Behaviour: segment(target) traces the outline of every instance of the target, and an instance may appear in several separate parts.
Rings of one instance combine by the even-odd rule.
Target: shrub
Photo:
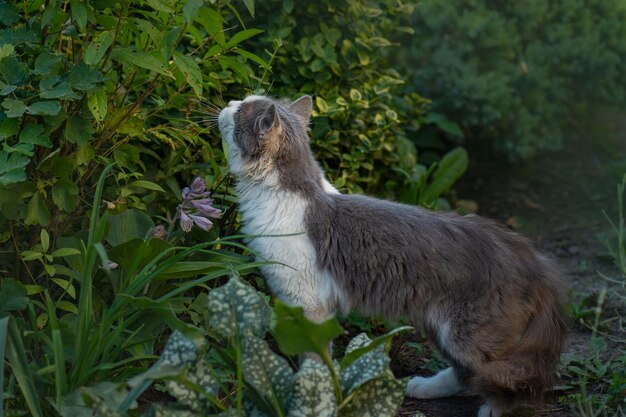
[[[312,124],[312,147],[334,185],[343,190],[397,194],[398,183],[404,180],[394,169],[399,167],[413,169],[417,163],[416,149],[410,146],[409,138],[418,130],[423,113],[429,102],[415,93],[403,94],[403,78],[384,57],[383,50],[397,47],[395,41],[400,33],[411,29],[399,26],[413,11],[413,7],[398,2],[330,0],[300,3],[280,0],[272,0],[259,3],[255,25],[266,31],[252,43],[256,54],[263,54],[271,43],[274,47],[270,56],[273,77],[269,81],[271,95],[292,95],[294,90],[314,95],[315,103]],[[395,181],[386,187],[387,180]]]
[[[626,54],[626,4],[620,0],[565,0],[504,2],[465,0],[453,3],[442,0],[425,0],[420,2],[411,24],[416,33],[404,41],[412,46],[396,54],[397,62],[412,79],[419,92],[433,99],[432,110],[444,114],[461,125],[466,134],[474,140],[491,142],[492,149],[505,152],[512,158],[528,157],[538,150],[560,148],[566,135],[564,129],[572,119],[598,105],[624,105],[626,85],[622,75]]]

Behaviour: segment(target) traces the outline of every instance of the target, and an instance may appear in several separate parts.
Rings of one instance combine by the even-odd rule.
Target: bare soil
[[[498,220],[532,239],[538,248],[558,262],[568,279],[571,303],[580,303],[586,298],[593,300],[596,293],[609,284],[598,275],[598,271],[616,279],[619,275],[601,239],[611,237],[610,224],[603,213],[616,220],[616,186],[626,171],[626,117],[608,116],[592,128],[581,125],[569,139],[562,151],[545,153],[540,156],[521,163],[510,163],[503,159],[489,160],[470,150],[470,154],[474,159],[468,172],[457,188],[457,197],[462,200],[472,200],[478,204],[478,214]],[[480,399],[468,395],[436,400],[419,400],[406,398],[397,417],[419,416],[432,417],[474,417],[481,404]],[[424,358],[410,353],[404,340],[395,341],[391,353],[393,372],[399,377],[430,373],[424,370]],[[514,416],[534,416],[567,417],[578,415],[557,400],[560,396],[568,393],[554,392],[539,408],[516,411]],[[590,332],[582,325],[573,320],[566,351],[584,355],[587,350]],[[604,310],[605,316],[624,315],[624,304],[609,301]],[[611,346],[608,354],[616,353],[620,346]]]

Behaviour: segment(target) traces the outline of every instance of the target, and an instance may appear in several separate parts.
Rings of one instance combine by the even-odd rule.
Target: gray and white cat
[[[231,173],[236,176],[243,232],[252,235],[275,235],[251,238],[248,245],[265,258],[281,262],[261,268],[274,295],[284,302],[301,306],[310,319],[321,321],[338,311],[345,312],[355,309],[364,314],[382,314],[388,319],[403,318],[427,332],[451,366],[430,378],[415,377],[408,383],[406,394],[417,399],[450,396],[465,390],[483,396],[486,401],[478,413],[478,417],[498,417],[521,399],[536,398],[554,383],[554,368],[562,350],[566,329],[559,302],[563,281],[548,260],[536,252],[528,240],[482,217],[432,212],[421,208],[359,195],[342,195],[327,181],[309,147],[308,128],[313,102],[308,95],[292,102],[251,95],[242,101],[232,101],[219,114],[219,129],[229,148],[228,162]]]

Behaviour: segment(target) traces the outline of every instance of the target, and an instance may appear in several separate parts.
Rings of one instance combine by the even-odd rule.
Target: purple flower
[[[188,232],[192,230],[193,224],[194,223],[192,218],[181,208],[180,209],[180,225],[183,230],[183,231]]]
[[[162,225],[157,225],[153,231],[153,237],[158,239],[162,239],[162,240],[166,237],[167,233],[167,232],[164,226]]]
[[[202,216],[196,215],[192,215],[190,214],[189,216],[198,227],[205,231],[208,231],[212,226],[212,225],[211,221],[207,218]]]
[[[206,184],[205,180],[201,177],[197,176],[193,181],[190,186],[192,194],[195,196],[197,196],[205,192],[206,188]]]
[[[203,198],[205,199],[191,200],[191,204],[202,214],[207,217],[214,218],[219,218],[222,214],[221,210],[212,207],[212,200],[208,198]]]
[[[182,202],[178,207],[180,214],[180,223],[181,227],[185,232],[189,232],[194,224],[198,227],[206,231],[213,227],[209,218],[220,218],[222,211],[212,206],[212,201],[210,198],[210,194],[206,189],[206,184],[204,179],[200,177],[196,177],[190,186],[183,189],[181,194]]]

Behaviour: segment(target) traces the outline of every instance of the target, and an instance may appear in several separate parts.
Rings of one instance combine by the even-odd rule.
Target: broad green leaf
[[[113,33],[110,31],[104,31],[96,37],[94,42],[87,46],[85,53],[84,58],[85,63],[91,65],[98,65],[105,55],[107,51],[113,43],[114,37]]]
[[[128,391],[124,384],[109,382],[101,382],[93,386],[87,387],[81,387],[62,397],[59,411],[62,417],[121,417],[114,411],[120,405],[126,396]]]
[[[50,213],[40,192],[36,192],[30,200],[28,204],[28,208],[26,216],[24,220],[25,224],[30,225],[35,225],[39,224],[45,227],[49,223],[50,217]]]
[[[389,364],[390,360],[386,352],[384,345],[379,345],[373,349],[364,353],[347,367],[342,370],[340,379],[342,391],[349,394],[355,391],[362,385],[390,371]],[[351,340],[346,350],[346,355],[358,348],[362,348],[372,343],[365,333],[361,333]]]
[[[241,336],[252,334],[260,337],[264,336],[269,327],[271,319],[271,309],[257,291],[233,275],[228,283],[210,292],[208,298],[208,307],[210,314],[209,324],[225,337],[234,337],[237,333]]]
[[[319,96],[317,96],[315,100],[317,106],[320,112],[321,113],[323,114],[329,111],[329,107],[325,100]]]
[[[79,189],[75,183],[67,178],[60,178],[52,187],[52,191],[51,193],[54,204],[60,209],[69,213],[74,211],[78,199]]]
[[[95,156],[95,151],[93,147],[89,144],[81,145],[76,153],[76,161],[77,165],[85,165],[92,161]]]
[[[224,43],[224,38],[223,34],[219,35],[223,30],[223,23],[226,23],[226,21],[222,15],[216,11],[210,8],[201,8],[196,17],[196,19],[203,27],[209,35],[214,35],[216,39],[220,44]]]
[[[450,189],[454,184],[463,174],[466,170],[468,165],[468,155],[464,148],[459,147],[447,153],[439,162],[436,170],[433,176],[433,180],[424,193],[424,197],[427,202],[434,202],[444,192]]]
[[[114,157],[115,161],[120,167],[130,169],[128,170],[133,170],[140,166],[145,170],[145,168],[140,158],[140,152],[138,147],[130,144],[124,144],[115,148],[114,153]]]
[[[44,134],[44,127],[38,124],[28,123],[24,128],[20,134],[19,139],[21,143],[36,145],[45,147],[49,148],[53,146],[48,136]]]
[[[406,381],[395,379],[390,372],[361,386],[355,392],[346,406],[341,409],[341,417],[392,417],[396,416],[404,398],[404,392],[406,385]]]
[[[170,6],[167,1],[161,0],[146,0],[146,3],[150,5],[154,10],[167,13],[175,13],[175,10],[171,7]]]
[[[27,307],[28,301],[26,288],[20,282],[15,280],[12,278],[4,278],[0,284],[0,311],[14,311],[21,310]]]
[[[57,55],[49,51],[45,50],[40,54],[38,55],[35,61],[35,67],[32,73],[40,75],[50,75],[50,74],[55,66],[56,65],[61,63],[61,58]]]
[[[70,116],[67,120],[64,132],[64,136],[69,142],[77,144],[81,146],[90,142],[94,129],[92,123],[88,120],[78,116]],[[100,113],[100,109],[96,106],[96,112]]]
[[[174,62],[176,66],[181,72],[198,97],[201,98],[203,88],[202,85],[202,74],[200,69],[197,63],[193,59],[178,52],[174,52]]]
[[[149,231],[154,228],[154,223],[150,217],[145,213],[136,209],[128,209],[121,214],[110,216],[108,220],[110,225],[108,233],[106,237],[107,242],[114,246],[138,238],[145,239]]]
[[[0,23],[8,27],[9,27],[19,20],[20,16],[17,8],[12,4],[2,1],[0,4]]]
[[[37,251],[27,250],[21,252],[21,254],[22,260],[27,261],[38,260],[43,258],[45,254]]]
[[[167,242],[159,239],[152,239],[144,241],[143,237],[134,239],[113,247],[109,251],[109,255],[110,259],[118,264],[126,273],[132,273],[131,268],[134,264],[136,268],[142,268],[156,256],[171,247]],[[178,265],[177,262],[174,266]]]
[[[357,337],[363,337],[359,335],[352,340],[350,348],[346,350],[346,352],[340,364],[343,369],[347,367],[360,357],[382,344],[389,344],[394,336],[402,332],[413,330],[413,327],[409,326],[401,326],[383,335],[379,336],[372,340],[366,339],[357,340]]]
[[[3,58],[10,57],[14,52],[14,46],[10,44],[6,44],[0,47],[0,60],[5,59]]]
[[[305,318],[302,307],[295,307],[289,306],[277,300],[274,308],[275,318],[273,325],[273,330],[274,336],[282,352],[288,355],[294,355],[306,352],[313,352],[321,355],[326,352],[330,343],[334,337],[344,333],[336,318],[331,318],[321,323],[315,323]]]
[[[270,69],[270,67],[268,63],[263,59],[257,55],[253,53],[244,50],[240,48],[238,48],[234,50],[234,52],[242,56],[255,62],[263,67],[263,68]]]
[[[22,101],[8,98],[2,102],[2,107],[6,110],[5,113],[7,117],[12,118],[18,118],[22,116],[26,111],[28,107],[22,102]]]
[[[204,4],[204,0],[187,0],[183,8],[183,16],[187,24],[192,24],[197,14],[200,9]]]
[[[99,88],[88,92],[87,99],[88,106],[90,111],[94,117],[98,122],[102,122],[107,114],[108,102],[106,93],[103,89]]]
[[[156,72],[163,75],[170,76],[164,63],[158,58],[156,56],[146,52],[135,52],[127,48],[115,47],[111,55],[111,58],[120,62],[126,65],[136,66]]]
[[[10,154],[4,151],[0,151],[0,185],[6,185],[26,180],[25,166],[30,162],[29,158],[21,154],[15,153]]]
[[[53,99],[57,98],[69,100],[75,100],[81,97],[73,91],[70,86],[68,82],[65,81],[59,82],[59,77],[43,78],[39,83],[40,93],[40,98]]]
[[[5,118],[0,124],[0,141],[1,141],[14,135],[19,132],[18,121],[13,118]]]
[[[59,101],[38,101],[28,106],[26,113],[34,115],[43,115],[54,116],[58,114],[61,110],[61,106]]]
[[[72,67],[69,74],[68,81],[72,88],[81,91],[87,91],[93,89],[97,84],[101,84],[105,79],[101,71],[97,67],[89,66],[83,63],[81,63]]]
[[[252,387],[260,395],[269,400],[270,404],[285,404],[293,387],[293,371],[285,359],[279,356],[271,350],[265,341],[253,336],[243,337],[242,344],[242,369],[244,381]]]
[[[321,417],[335,417],[338,413],[335,394],[331,375],[329,370],[326,366],[311,359],[306,359],[294,377],[294,389],[287,407],[287,417],[308,417],[312,416]]]

